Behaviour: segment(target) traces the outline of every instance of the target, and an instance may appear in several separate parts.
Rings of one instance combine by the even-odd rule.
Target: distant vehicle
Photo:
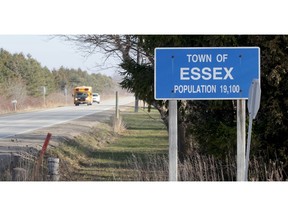
[[[92,105],[93,100],[92,93],[92,87],[88,86],[79,86],[74,88],[74,92],[73,96],[74,98],[74,102],[75,106],[79,106],[79,104],[83,104]]]
[[[97,102],[99,105],[100,101],[100,95],[97,93],[93,93],[93,102]]]

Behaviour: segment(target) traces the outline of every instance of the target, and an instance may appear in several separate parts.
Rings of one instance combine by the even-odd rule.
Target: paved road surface
[[[111,109],[115,109],[115,99],[104,100],[99,104],[94,104],[91,106],[84,105],[76,106],[70,106],[50,109],[41,111],[25,113],[11,115],[0,117],[0,139],[4,139],[20,134],[26,133],[41,128],[63,123],[69,121],[99,112]],[[121,97],[119,100],[119,105],[123,105],[128,104],[134,101],[134,97],[131,96],[127,97]]]

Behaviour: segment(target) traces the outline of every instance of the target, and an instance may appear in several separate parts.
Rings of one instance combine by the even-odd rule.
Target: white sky
[[[80,68],[90,73],[101,73],[110,76],[114,74],[117,69],[117,60],[113,59],[109,59],[105,62],[105,56],[100,53],[94,55],[86,56],[85,57],[85,53],[81,52],[76,48],[74,44],[64,41],[58,37],[54,37],[47,35],[5,35],[1,34],[0,37],[0,47],[8,51],[13,54],[22,52],[25,55],[30,54],[35,59],[40,62],[42,66],[47,66],[50,70],[59,68],[62,66],[76,69]]]

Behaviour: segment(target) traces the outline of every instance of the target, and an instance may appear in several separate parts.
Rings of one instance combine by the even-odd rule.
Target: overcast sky
[[[101,73],[112,77],[117,69],[118,62],[114,59],[112,59],[105,61],[105,56],[100,53],[94,55],[86,56],[85,57],[85,53],[79,51],[74,45],[59,38],[45,35],[0,35],[0,47],[8,51],[13,54],[22,52],[25,55],[30,54],[35,59],[40,62],[42,66],[47,66],[50,70],[57,69],[62,66],[76,69],[80,68],[90,73]]]

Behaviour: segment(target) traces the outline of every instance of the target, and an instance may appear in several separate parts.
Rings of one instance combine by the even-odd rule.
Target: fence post
[[[42,161],[48,145],[52,135],[51,133],[48,133],[45,140],[40,153],[38,160],[36,162],[36,168],[34,169],[33,176],[34,180],[39,180],[39,171]]]
[[[18,111],[17,110],[17,100],[12,100],[11,102],[13,106],[14,112]]]
[[[59,172],[59,158],[49,157],[48,160],[48,180],[53,181],[59,181],[60,177]]]

